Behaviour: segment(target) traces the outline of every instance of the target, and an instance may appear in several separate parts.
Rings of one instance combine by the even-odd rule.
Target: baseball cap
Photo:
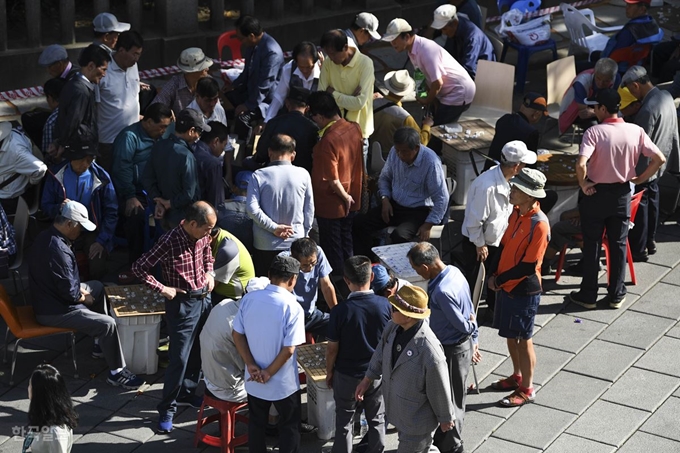
[[[386,33],[382,36],[382,40],[388,42],[392,41],[403,32],[408,32],[413,30],[410,24],[405,20],[400,18],[396,18],[391,21],[387,26]]]
[[[93,231],[96,229],[96,225],[88,219],[88,211],[84,205],[75,201],[68,201],[62,206],[60,215],[79,224],[88,231]]]
[[[535,164],[537,160],[537,154],[529,150],[528,149],[525,143],[519,140],[515,140],[505,144],[502,149],[502,161],[516,163]]]
[[[51,65],[60,61],[68,59],[68,55],[66,49],[62,46],[57,44],[53,44],[45,48],[39,57],[38,62],[39,66],[47,67]]]
[[[114,14],[108,13],[101,13],[95,17],[93,21],[94,31],[98,33],[105,33],[116,32],[121,33],[129,30],[131,26],[129,23],[119,22]]]
[[[450,4],[446,4],[437,8],[434,12],[434,19],[431,25],[432,28],[438,30],[444,28],[456,15],[457,10],[455,6]]]
[[[620,106],[621,98],[616,89],[602,89],[593,97],[584,99],[584,104],[589,105],[604,105],[609,112],[615,112],[619,110]]]
[[[522,171],[510,180],[510,184],[516,187],[526,194],[536,198],[545,198],[546,194],[544,189],[547,180],[545,175],[542,172],[535,169],[527,168],[523,168]]]
[[[211,131],[211,127],[205,122],[203,115],[196,111],[197,110],[187,108],[181,111],[177,116],[176,120],[178,125],[185,125],[191,127],[195,127],[201,129],[202,131],[209,132]]]
[[[373,39],[380,40],[382,36],[377,32],[378,28],[379,22],[377,18],[373,14],[366,12],[362,12],[356,16],[354,23],[356,26],[366,30],[370,35]]]
[[[621,80],[621,85],[624,86],[629,83],[638,81],[641,78],[647,75],[647,71],[644,67],[637,65],[632,66],[626,71]]]
[[[88,156],[100,157],[97,140],[90,136],[84,136],[69,142],[64,146],[64,152],[63,157],[67,160],[71,161],[81,159]]]
[[[523,103],[525,107],[537,110],[542,111],[544,115],[548,115],[547,101],[543,95],[533,92],[531,92],[526,94],[524,98]]]
[[[292,100],[306,104],[308,103],[309,95],[310,97],[311,91],[303,87],[294,86],[290,88],[287,98]]]
[[[380,292],[386,287],[389,282],[390,278],[389,274],[387,270],[382,264],[376,264],[372,266],[373,279],[371,282],[370,288],[375,292]]]
[[[277,255],[273,260],[270,266],[270,271],[273,270],[291,273],[294,274],[298,274],[300,270],[300,264],[298,260],[290,256]]]
[[[242,171],[238,173],[237,174],[235,178],[235,184],[241,189],[247,189],[248,186],[252,177],[253,173],[252,171]]]

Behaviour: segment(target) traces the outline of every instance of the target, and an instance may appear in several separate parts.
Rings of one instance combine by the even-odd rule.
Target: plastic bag
[[[521,22],[524,15],[521,11],[513,9],[503,14],[502,21],[497,33],[502,37],[526,46],[532,46],[544,43],[550,38],[551,29],[550,26],[550,16],[548,15],[531,20],[525,23],[517,23],[518,17]]]

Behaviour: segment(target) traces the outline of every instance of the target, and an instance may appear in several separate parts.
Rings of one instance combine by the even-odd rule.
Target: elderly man
[[[583,237],[583,277],[579,291],[572,292],[569,297],[571,301],[588,309],[595,309],[597,305],[598,281],[598,264],[603,234],[606,229],[609,246],[609,275],[606,301],[610,308],[619,309],[625,300],[626,288],[624,284],[626,247],[630,218],[631,182],[636,185],[644,183],[657,172],[666,160],[664,156],[640,126],[624,122],[618,115],[621,98],[615,89],[600,90],[596,97],[585,101],[589,105],[593,105],[600,124],[592,127],[585,132],[581,145],[576,170],[578,182],[583,193],[579,201],[579,207]],[[652,159],[644,171],[636,173],[636,165],[642,155]]]
[[[458,268],[443,263],[436,248],[431,243],[421,242],[410,249],[407,255],[410,264],[417,274],[429,281],[428,286],[429,305],[432,311],[430,318],[430,327],[443,346],[450,379],[456,425],[451,430],[445,433],[441,442],[451,447],[449,450],[455,452],[463,452],[462,430],[465,413],[466,381],[474,353],[476,362],[479,358],[477,341],[478,331],[471,296],[471,291],[465,278]],[[474,344],[474,352],[470,346],[470,337]]]
[[[292,453],[299,451],[301,406],[296,347],[304,343],[303,310],[296,302],[291,292],[295,286],[300,267],[298,261],[289,256],[276,256],[270,264],[268,275],[271,282],[265,289],[246,294],[241,301],[241,306],[233,325],[233,337],[238,351],[246,364],[246,390],[248,394],[249,422],[248,430],[249,452],[266,453],[266,430],[270,406],[274,405],[279,414],[279,452]]]
[[[363,12],[356,15],[350,27],[342,31],[348,37],[348,45],[357,49],[374,40],[380,40],[381,36],[378,32],[379,22],[376,16],[367,12]]]
[[[478,60],[496,61],[493,45],[485,33],[468,18],[458,14],[455,5],[443,5],[434,10],[434,19],[431,25],[432,29],[441,30],[442,34],[447,37],[444,47],[456,60],[462,64],[472,79],[476,76]]]
[[[216,226],[210,233],[212,254],[214,259],[215,285],[213,292],[213,304],[224,298],[238,299],[244,294],[249,280],[256,276],[252,259],[246,247],[233,235],[229,232]]]
[[[362,134],[358,124],[346,120],[340,116],[340,110],[332,95],[326,92],[320,91],[312,94],[309,99],[310,116],[320,129],[320,139],[314,148],[313,155],[312,185],[314,190],[315,208],[321,247],[326,251],[331,267],[339,272],[344,262],[353,255],[352,226],[354,218],[361,207],[361,194],[363,181]]]
[[[407,51],[411,63],[423,72],[428,88],[426,97],[416,99],[421,104],[427,106],[432,105],[435,111],[434,116],[434,124],[438,125],[456,122],[469,107],[474,97],[476,89],[474,82],[468,73],[455,58],[444,49],[433,41],[416,35],[410,24],[404,19],[398,18],[391,21],[382,39],[390,43],[397,52]],[[439,153],[442,144],[440,140],[433,140],[432,148]]]
[[[340,453],[352,453],[352,435],[351,424],[358,404],[354,397],[354,392],[357,386],[366,373],[370,360],[378,345],[384,329],[391,318],[391,308],[386,298],[375,295],[369,287],[373,278],[370,259],[364,256],[353,256],[344,263],[344,280],[351,291],[346,301],[331,311],[328,333],[329,341],[326,353],[326,380],[328,387],[332,388],[336,407],[336,431],[333,452]],[[380,379],[374,381],[364,395],[363,405],[369,426],[368,437],[368,452],[383,452],[385,443],[384,402]]]
[[[392,322],[388,323],[371,359],[365,376],[356,388],[355,399],[361,402],[375,380],[382,378],[382,390],[386,408],[386,418],[397,428],[399,441],[397,453],[428,453],[433,440],[433,433],[438,426],[444,432],[454,429],[455,419],[445,353],[439,341],[425,320],[430,316],[427,292],[417,286],[405,286],[388,299],[392,306]]]
[[[159,414],[158,431],[164,433],[173,430],[173,419],[179,405],[201,406],[202,398],[195,395],[201,372],[199,335],[211,309],[211,293],[215,284],[209,234],[217,221],[214,209],[206,202],[197,202],[189,206],[180,225],[163,235],[149,251],[144,254],[134,263],[132,270],[137,277],[153,290],[166,298],[165,309],[169,339],[169,364],[165,373],[162,398],[157,407]],[[158,263],[161,267],[163,283],[159,282],[151,272]]]
[[[674,101],[670,93],[658,89],[651,82],[646,70],[640,66],[633,66],[623,76],[622,83],[630,92],[633,96],[643,103],[634,118],[634,123],[643,128],[651,140],[661,151],[666,159],[668,165],[662,165],[658,172],[646,182],[636,186],[635,192],[644,191],[634,222],[635,226],[629,233],[629,241],[634,261],[647,261],[649,255],[656,253],[655,235],[659,219],[659,192],[658,181],[665,170],[675,174],[680,173],[680,139],[678,133],[678,124]],[[641,174],[649,163],[649,159],[641,157],[636,166],[636,174]]]
[[[534,322],[542,293],[540,270],[544,254],[550,239],[550,229],[547,217],[540,209],[539,199],[545,197],[545,176],[537,170],[525,168],[511,180],[512,187],[510,195],[510,201],[514,207],[502,243],[503,247],[497,267],[491,274],[488,280],[489,289],[498,293],[493,327],[499,329],[499,336],[506,338],[508,350],[513,364],[513,372],[511,376],[493,383],[492,387],[497,390],[514,390],[511,394],[499,401],[500,405],[508,407],[520,406],[534,401],[533,379],[536,360],[532,339]]]
[[[118,40],[121,33],[129,31],[131,26],[129,23],[119,22],[113,14],[106,12],[98,14],[93,20],[94,38],[93,43],[99,46],[111,55],[113,55]]]
[[[224,164],[226,151],[225,150],[228,144],[229,130],[223,123],[216,121],[212,121],[207,124],[210,126],[210,131],[202,134],[199,140],[194,143],[193,148],[196,161],[197,174],[200,191],[200,199],[208,202],[213,206],[219,206],[225,199]]]
[[[88,231],[94,231],[97,226],[88,219],[88,212],[84,205],[74,201],[64,203],[52,226],[38,235],[33,244],[31,258],[28,262],[29,285],[33,307],[37,320],[41,325],[55,327],[72,329],[94,337],[95,344],[92,354],[94,358],[104,358],[110,370],[106,380],[108,384],[134,390],[143,384],[143,380],[130,372],[126,367],[115,320],[108,315],[103,283],[96,281],[89,281],[81,283],[76,265],[76,259],[70,244],[77,239],[83,228]]]
[[[565,94],[560,105],[558,125],[560,134],[564,134],[573,124],[585,129],[598,123],[594,110],[585,104],[585,98],[596,96],[601,89],[618,88],[620,81],[617,63],[609,58],[601,58],[596,63],[593,69],[586,70],[578,74]]]
[[[394,146],[380,175],[378,183],[381,206],[369,210],[367,214],[357,217],[353,226],[355,253],[371,256],[371,248],[372,234],[388,226],[396,226],[390,237],[393,243],[402,243],[414,240],[427,241],[430,237],[431,228],[446,221],[448,217],[448,206],[449,196],[440,160],[432,150],[420,144],[420,137],[416,130],[405,127],[397,130],[394,135]]]
[[[306,170],[292,165],[295,155],[295,141],[290,136],[279,134],[272,138],[269,151],[270,163],[267,167],[255,171],[248,186],[246,206],[248,214],[253,220],[254,251],[253,256],[257,275],[265,274],[273,257],[284,250],[288,250],[295,239],[307,236],[311,229],[314,216],[314,208],[311,178]]]
[[[181,111],[189,107],[194,100],[197,85],[199,80],[204,77],[208,76],[208,72],[213,63],[211,59],[206,57],[202,49],[193,47],[182,51],[177,61],[177,66],[182,72],[173,76],[165,83],[160,91],[151,103],[162,103],[171,108],[176,115]]]
[[[67,51],[63,46],[56,44],[52,44],[44,49],[40,55],[38,60],[38,64],[46,69],[46,71],[51,78],[61,78],[65,80],[69,80],[78,72],[78,68],[73,65],[69,58]]]
[[[206,122],[218,121],[227,127],[227,120],[225,111],[219,100],[219,85],[213,77],[208,76],[202,78],[197,82],[196,87],[195,99],[186,107],[196,110],[203,114]]]

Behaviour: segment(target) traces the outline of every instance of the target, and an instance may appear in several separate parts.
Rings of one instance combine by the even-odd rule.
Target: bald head
[[[216,213],[213,207],[208,203],[204,201],[197,201],[188,208],[186,209],[185,222],[189,222],[194,221],[198,227],[208,224],[214,224],[216,219]]]

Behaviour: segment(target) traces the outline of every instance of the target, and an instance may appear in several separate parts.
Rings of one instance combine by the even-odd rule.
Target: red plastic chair
[[[632,285],[636,285],[636,278],[632,256],[632,254],[628,239],[626,240],[627,256],[627,262],[628,262]],[[567,245],[565,244],[561,250],[555,276],[555,282],[558,282],[561,276],[567,250]],[[631,201],[631,221],[635,219],[636,214],[642,197],[644,192],[644,190],[632,196]],[[610,278],[609,253],[609,247],[605,229],[602,240],[602,246],[605,250],[605,256],[606,262],[608,283]],[[582,235],[574,235],[575,240],[582,241]]]
[[[233,60],[242,59],[241,47],[241,43],[236,37],[236,30],[232,30],[224,33],[219,36],[217,43],[218,58],[222,60],[222,52],[225,46],[230,48],[231,54],[231,59]]]
[[[249,418],[236,412],[247,407],[247,403],[238,403],[230,402],[218,399],[206,394],[204,398],[199,412],[194,442],[194,447],[198,447],[199,441],[211,446],[221,447],[221,453],[234,453],[235,447],[243,445],[248,442],[248,437],[247,433],[235,438],[235,430],[236,422],[248,423]],[[212,436],[202,432],[201,428],[216,421],[219,422],[221,437]],[[218,410],[220,414],[214,414],[204,418],[203,416],[205,406],[210,406]]]

